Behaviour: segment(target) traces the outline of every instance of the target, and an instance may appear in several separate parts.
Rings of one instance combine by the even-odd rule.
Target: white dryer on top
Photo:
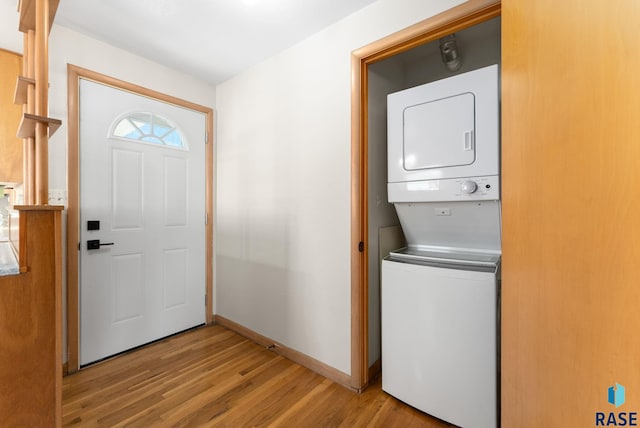
[[[387,103],[388,115],[388,186],[389,202],[463,201],[470,200],[499,200],[500,191],[499,168],[500,163],[499,144],[499,86],[498,65],[493,65],[388,95]]]

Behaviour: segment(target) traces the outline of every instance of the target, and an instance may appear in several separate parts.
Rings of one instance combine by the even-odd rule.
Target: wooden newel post
[[[35,114],[42,117],[48,117],[48,40],[50,27],[49,16],[49,0],[36,0],[36,8],[35,55]],[[47,123],[38,122],[35,128],[35,205],[46,205],[48,202],[48,139],[49,131]]]

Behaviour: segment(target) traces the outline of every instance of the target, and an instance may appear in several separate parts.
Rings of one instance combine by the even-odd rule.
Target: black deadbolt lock
[[[100,221],[87,221],[87,230],[91,231],[94,230],[100,230]]]

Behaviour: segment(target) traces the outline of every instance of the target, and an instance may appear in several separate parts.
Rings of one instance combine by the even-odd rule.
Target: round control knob
[[[477,183],[473,181],[468,180],[464,182],[463,183],[461,188],[463,192],[467,194],[471,194],[475,192],[478,188]]]

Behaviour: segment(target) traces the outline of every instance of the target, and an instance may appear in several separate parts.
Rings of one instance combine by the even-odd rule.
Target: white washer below
[[[404,402],[435,417],[465,428],[482,427],[496,428],[498,421],[498,399],[497,390],[498,368],[498,334],[499,254],[492,256],[481,254],[469,261],[453,253],[448,253],[440,264],[431,252],[420,262],[420,251],[405,251],[409,254],[405,261],[383,260],[382,265],[381,315],[382,319],[382,389]]]

